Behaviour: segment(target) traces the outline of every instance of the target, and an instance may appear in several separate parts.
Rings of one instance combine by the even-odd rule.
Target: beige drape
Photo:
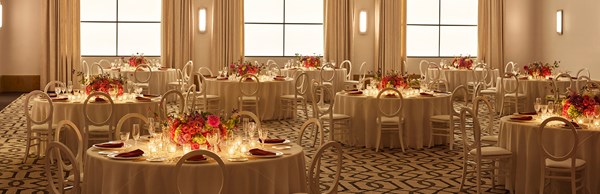
[[[503,4],[504,0],[479,0],[478,3],[478,60],[483,60],[494,68],[500,69],[500,71],[504,71],[503,37],[503,15],[504,9]]]
[[[176,68],[182,68],[189,60],[193,60],[194,52],[194,18],[195,14],[194,7],[194,0],[162,0],[162,22],[161,26],[162,34],[161,39],[162,43],[161,56],[163,65]]]
[[[345,60],[350,59],[352,50],[351,49],[354,29],[353,27],[354,21],[353,12],[354,0],[324,0],[324,11],[325,15],[324,22],[324,58],[331,61],[332,60],[337,62],[338,64]]]
[[[243,0],[215,0],[213,8],[213,24],[211,40],[211,55],[209,68],[215,71],[222,68],[227,64],[235,62],[244,57],[244,25],[243,14],[244,16]]]
[[[406,4],[406,0],[376,0],[376,16],[375,21],[376,27],[375,31],[376,35],[376,66],[375,68],[380,68],[385,72],[392,70],[403,71],[402,61],[404,61],[406,57]]]
[[[65,82],[74,80],[71,69],[79,69],[80,53],[80,16],[79,12],[80,4],[80,0],[48,0],[42,2],[47,16],[45,24],[46,35],[44,49],[44,62],[41,66],[40,81],[40,88],[43,88],[49,81],[56,80]]]

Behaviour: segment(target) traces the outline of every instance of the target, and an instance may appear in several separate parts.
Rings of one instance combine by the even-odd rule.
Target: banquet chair
[[[98,64],[104,69],[109,69],[111,68],[111,64],[109,60],[105,59],[100,59],[102,60],[98,61]]]
[[[506,177],[510,176],[510,165],[505,168],[501,168],[498,163],[506,160],[509,165],[512,158],[512,152],[500,147],[491,146],[483,147],[481,145],[481,131],[478,119],[475,117],[472,118],[472,128],[473,142],[471,142],[467,136],[466,124],[468,115],[475,115],[474,110],[464,107],[460,112],[460,129],[462,134],[463,154],[463,165],[462,169],[461,182],[459,187],[459,191],[462,191],[467,174],[475,173],[477,193],[481,193],[482,172],[488,172],[488,175],[491,179],[492,187],[495,187],[495,178],[501,176]]]
[[[104,75],[104,67],[99,64],[101,63],[96,62],[94,64],[93,62],[91,66],[90,67],[90,75]],[[96,69],[96,72],[94,72],[94,69]]]
[[[90,65],[88,64],[86,60],[82,60],[81,67],[80,65],[80,70],[82,74],[83,78],[87,79],[88,80],[89,80],[90,72]]]
[[[335,83],[334,83],[336,75],[336,71],[334,65],[330,63],[326,63],[321,67],[320,74],[320,85],[327,86],[325,87],[330,87],[332,90],[333,91],[335,87]],[[328,77],[328,72],[331,72],[331,77]]]
[[[193,66],[193,62],[191,60],[186,63],[182,69],[177,69],[177,73],[178,77],[176,81],[169,82],[167,85],[169,89],[175,89],[183,92],[186,87],[187,84],[190,84]]]
[[[301,106],[301,108],[304,112],[307,118],[309,117],[306,97],[306,93],[309,87],[308,79],[308,75],[306,73],[302,73],[295,77],[295,89],[294,94],[284,95],[280,96],[281,102],[282,107],[281,107],[280,111],[286,114],[280,114],[280,120],[286,115],[291,112],[292,119],[296,117],[298,106]]]
[[[486,79],[485,84],[485,86],[480,92],[481,95],[484,96],[491,98],[495,100],[498,91],[496,86],[497,74],[495,69],[491,69],[490,67],[486,67],[487,74],[488,79]]]
[[[256,127],[257,129],[261,128],[261,122],[259,118],[256,114],[253,113],[248,111],[240,111],[233,114],[232,117],[240,117],[241,119],[248,118],[253,120],[254,123],[255,121]]]
[[[503,77],[502,75],[501,78],[500,84],[502,84],[502,97],[501,102],[500,115],[504,115],[505,113],[505,108],[510,107],[513,103],[515,108],[515,113],[519,113],[519,108],[524,106],[524,102],[527,98],[528,96],[520,91],[521,87],[520,83],[519,82],[519,78],[514,74],[510,73],[506,73]],[[509,86],[505,80],[506,79],[514,79],[515,83],[515,86],[511,89],[509,89]]]
[[[444,88],[443,92],[444,91],[449,91],[448,82],[440,77],[443,72],[439,66],[433,62],[431,62],[428,67],[427,70],[427,74],[428,84],[431,90],[432,89],[437,90],[441,90],[440,86],[441,84]],[[449,75],[445,75],[446,79]]]
[[[141,87],[143,91],[144,90],[148,91],[150,87],[149,81],[151,80],[152,76],[152,70],[149,65],[143,64],[137,66],[134,72],[134,82],[133,84],[137,87]],[[145,72],[147,69],[148,71],[147,75],[145,79],[141,78],[139,77],[141,77],[140,73],[143,72]]]
[[[279,65],[272,60],[268,60],[266,66],[269,71],[273,72],[277,75],[282,75],[281,69],[280,69]]]
[[[52,80],[54,81],[51,81],[45,85],[44,89],[44,93],[45,93],[49,94],[48,93],[50,89],[55,89],[56,87],[56,86],[65,88],[66,86],[64,82],[56,80]]]
[[[578,78],[582,76],[588,76],[586,77],[591,78],[591,76],[590,72],[588,68],[583,68],[581,69],[577,72],[576,77]]]
[[[92,92],[86,99],[83,104],[83,114],[85,121],[83,136],[84,148],[86,149],[90,147],[89,144],[90,141],[110,141],[114,139],[113,135],[114,129],[114,116],[115,108],[113,99],[107,94],[102,92]],[[106,102],[110,103],[108,104],[109,113],[105,114],[98,111],[105,109],[105,107],[98,104],[99,103],[104,103]],[[99,98],[105,99],[104,102],[96,100]],[[106,119],[102,120],[102,116],[106,116]],[[99,119],[101,121],[93,120],[95,119]]]
[[[333,93],[330,88],[322,85],[313,85],[312,99],[316,99],[316,91],[322,91],[322,96],[329,97],[329,105],[325,108],[320,108],[316,100],[312,100],[314,118],[318,118],[320,121],[323,128],[328,127],[329,129],[329,140],[334,141],[336,135],[341,135],[341,141],[348,141],[347,139],[348,133],[351,128],[351,117],[347,115],[334,113],[333,109],[335,102],[335,97]],[[313,84],[317,83],[316,80]]]
[[[579,142],[579,138],[577,130],[571,122],[561,117],[552,117],[543,121],[539,128],[538,135],[538,143],[540,155],[540,188],[539,193],[543,194],[546,186],[546,179],[552,179],[567,182],[569,182],[571,187],[571,193],[573,194],[577,193],[577,190],[584,189],[584,171],[586,167],[586,160],[576,158]],[[549,151],[545,143],[543,134],[550,122],[562,122],[565,128],[571,132],[573,143],[569,145],[569,144],[563,141],[562,146],[570,146],[568,153],[556,153],[553,151]],[[556,143],[555,139],[554,141],[546,141],[549,142]],[[552,147],[557,147],[553,145]]]
[[[337,142],[328,142],[321,146],[317,151],[314,157],[308,170],[308,186],[309,194],[319,194],[323,193],[326,194],[330,194],[337,193],[340,178],[342,169],[343,152],[341,144]],[[333,181],[326,192],[321,192],[320,187],[320,183],[321,171],[322,173],[321,167],[323,163],[327,164],[331,164],[331,161],[322,162],[323,154],[331,148],[333,150],[329,151],[335,155],[331,157],[326,157],[327,159],[331,158],[331,160],[335,161],[335,170],[333,175],[326,175],[329,179],[333,179]]]
[[[319,139],[319,145],[323,145],[324,141],[324,135],[322,126],[320,122],[317,118],[309,118],[301,127],[297,142],[298,145],[302,146],[302,140],[306,129],[310,127],[312,130],[311,134],[309,137],[313,136],[315,134],[315,130],[318,134],[314,136],[312,147],[314,147],[316,144],[317,139]]]
[[[578,91],[578,86],[576,86],[577,88],[573,89],[573,79],[570,74],[566,73],[563,73],[556,75],[552,81],[553,94],[546,96],[546,100],[548,100],[558,102],[562,101],[569,93],[569,92],[574,91],[578,92],[579,90]],[[558,82],[561,81],[569,81],[569,85],[567,88],[561,87],[560,88]]]
[[[490,101],[485,97],[481,96],[477,96],[473,101],[473,106],[474,114],[473,116],[479,120],[480,117],[487,117],[487,125],[483,127],[486,134],[486,135],[481,136],[481,143],[486,144],[492,145],[496,145],[498,141],[498,135],[497,135],[495,130],[494,129],[494,120],[496,117],[496,112],[494,111],[494,107]],[[486,115],[482,115],[483,113],[481,109],[482,105],[483,106],[487,109],[487,113]]]
[[[483,63],[479,63],[472,68],[471,72],[473,79],[473,81],[467,82],[467,88],[470,93],[473,93],[475,86],[479,85],[481,83],[486,83],[487,78],[488,80],[489,73],[485,64]]]
[[[386,88],[381,90],[377,96],[377,108],[378,112],[376,120],[377,126],[376,151],[377,153],[381,143],[381,139],[382,133],[387,132],[387,133],[394,132],[398,133],[399,140],[402,152],[405,152],[403,137],[404,125],[405,125],[403,115],[402,117],[403,103],[403,99],[402,95],[399,91],[394,88]],[[397,102],[398,104],[397,108],[391,104]],[[394,136],[389,136],[390,140]]]
[[[182,93],[182,92],[175,90],[169,90],[163,94],[159,105],[159,111],[161,118],[160,117],[161,120],[168,115],[174,112],[178,114],[184,113],[186,104],[185,99]],[[175,95],[175,104],[176,106],[173,112],[169,112],[168,101],[168,97],[172,95]]]
[[[192,84],[187,87],[182,94],[184,96],[185,100],[185,104],[186,110],[185,108],[184,112],[189,113],[193,112],[196,110],[195,107],[195,102],[196,96],[195,98],[196,89],[196,85],[194,84]]]
[[[434,115],[430,117],[430,128],[431,130],[429,140],[429,148],[433,147],[434,137],[437,136],[448,137],[449,149],[451,150],[453,149],[454,141],[454,134],[455,128],[459,124],[458,122],[460,119],[460,113],[454,108],[460,108],[468,106],[468,92],[465,86],[460,85],[453,91],[447,108],[450,112],[450,114]],[[464,105],[460,105],[458,101],[462,96]]]
[[[197,73],[205,76],[209,75],[207,76],[213,77],[214,75],[213,73],[209,68],[205,67],[200,67],[197,72]],[[202,73],[207,73],[208,71],[208,74],[204,74]],[[192,80],[193,78],[193,73],[192,75]]]
[[[257,76],[250,74],[244,74],[239,81],[240,96],[238,98],[239,111],[243,111],[249,108],[254,108],[259,118],[262,118],[259,109],[259,103],[261,99],[258,95],[260,92],[261,87],[260,86],[260,81]]]
[[[216,95],[211,95],[207,94],[207,85],[205,77],[201,74],[197,73],[193,73],[191,77],[195,78],[198,85],[197,90],[194,90],[193,95],[193,99],[190,107],[189,101],[185,103],[187,107],[192,110],[200,110],[215,113],[219,110],[220,96]],[[189,95],[185,97],[189,99]]]
[[[67,130],[75,136],[77,140],[77,144],[76,153],[74,153],[76,164],[79,168],[79,169],[83,169],[83,158],[84,154],[83,143],[83,138],[79,129],[74,123],[68,120],[63,120],[57,123],[57,127],[54,134],[54,142],[60,142],[60,138],[61,132]],[[61,161],[63,161],[60,153],[57,158],[57,159],[64,170],[69,171],[73,168],[74,164],[71,163],[67,165]],[[75,176],[76,175],[72,174],[67,177],[67,181],[74,182],[75,180]],[[82,184],[84,181],[84,174],[82,170],[80,173],[80,180]]]
[[[419,70],[421,77],[427,79],[425,80],[430,79],[425,75],[428,75],[428,70],[427,72],[430,62],[426,60],[421,60],[419,64]]]
[[[370,78],[365,78],[360,80],[359,83],[359,89],[366,89],[367,87],[366,83],[367,84],[368,83],[369,84],[374,83],[374,78],[372,77],[368,77]]]
[[[83,180],[80,176],[80,172],[82,172],[82,169],[78,162],[76,158],[69,148],[63,144],[59,142],[49,142],[47,150],[48,156],[45,161],[45,172],[48,183],[47,188],[52,194],[64,194],[66,189],[70,189],[69,193],[81,193],[81,185]],[[73,175],[72,181],[65,181],[65,171]],[[71,167],[70,169],[64,169],[65,163],[62,158],[66,158]],[[54,163],[51,158],[61,158],[57,163]],[[56,167],[53,167],[53,164],[56,164]],[[69,186],[65,186],[66,183]]]
[[[221,173],[219,187],[219,193],[223,193],[223,188],[226,187],[226,182],[228,175],[227,171],[227,167],[222,159],[215,153],[211,151],[205,150],[194,150],[187,153],[181,157],[178,161],[175,166],[174,174],[173,174],[176,187],[179,194],[183,194],[182,190],[181,183],[186,182],[194,184],[198,184],[197,182],[189,181],[194,179],[180,179],[180,175],[181,171],[186,169],[182,169],[183,164],[189,159],[196,156],[202,156],[211,158],[217,163]],[[202,164],[185,164],[189,166],[198,165],[204,165]],[[195,176],[207,176],[200,174],[195,174]],[[211,178],[217,178],[213,175],[211,175]],[[205,185],[208,186],[217,186],[215,185]]]
[[[593,82],[588,76],[582,75],[580,76],[578,76],[576,81],[575,82],[576,92],[578,93],[584,90],[588,83],[592,83]]]
[[[345,60],[340,63],[340,68],[348,70],[347,71],[347,73],[345,77],[344,86],[345,89],[350,89],[355,87],[358,83],[358,81],[357,80],[353,80],[351,76],[352,76],[352,62],[351,64],[350,60]]]
[[[46,143],[52,140],[52,133],[55,128],[56,130],[56,125],[53,124],[53,115],[54,107],[51,98],[45,93],[39,90],[36,90],[29,93],[26,97],[24,104],[24,111],[27,122],[26,141],[25,152],[22,163],[26,163],[27,158],[29,157],[30,149],[31,147],[36,146],[37,149],[36,156],[38,160],[42,152],[41,147],[41,143]],[[32,100],[43,100],[47,101],[48,105],[45,112],[43,113],[44,117],[37,120],[33,114],[33,112],[30,108]]]
[[[116,137],[119,137],[125,123],[126,122],[131,119],[137,119],[145,124],[149,124],[150,121],[149,121],[148,117],[145,116],[139,113],[129,113],[121,117],[117,123],[114,133],[115,138]]]
[[[510,61],[505,65],[504,72],[502,73],[506,74],[507,73],[516,74],[517,71],[515,69],[517,64],[511,61]]]

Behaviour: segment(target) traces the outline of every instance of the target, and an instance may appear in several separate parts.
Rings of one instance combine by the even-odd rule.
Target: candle
[[[184,154],[186,154],[190,152],[191,150],[191,144],[183,144],[183,150]]]
[[[168,148],[168,152],[171,153],[172,153],[176,152],[177,148],[175,144],[169,144]]]
[[[247,147],[244,143],[243,145],[241,145],[240,149],[240,153],[243,154],[245,154],[247,151]]]

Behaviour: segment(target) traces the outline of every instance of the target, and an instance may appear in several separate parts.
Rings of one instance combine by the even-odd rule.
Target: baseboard
[[[29,92],[34,90],[38,90],[40,87],[40,75],[1,75],[0,78],[0,92]]]

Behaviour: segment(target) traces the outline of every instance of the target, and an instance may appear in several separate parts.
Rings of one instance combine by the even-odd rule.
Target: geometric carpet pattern
[[[347,146],[343,146],[343,165],[338,191],[342,193],[459,193],[458,188],[461,179],[462,159],[462,150],[461,143],[457,139],[454,150],[449,150],[447,146],[437,146],[432,148],[418,149],[407,149],[404,154],[399,148],[395,149],[385,148],[376,153],[374,149]],[[23,96],[0,111],[0,193],[49,193],[46,189],[47,184],[43,173],[44,167],[44,160],[37,160],[31,157],[26,164],[21,164],[25,143],[25,120],[22,108]],[[271,137],[297,139],[299,129],[305,119],[298,118],[280,121],[265,121],[262,126],[270,129]],[[332,180],[332,171],[335,165],[332,158],[324,157],[322,169],[323,177],[322,186]],[[309,146],[309,139],[302,145],[305,145],[306,164],[308,168],[317,149]],[[509,193],[500,186],[492,189],[488,179],[484,179],[483,191],[487,193]],[[476,193],[474,180],[468,180],[462,193]]]

